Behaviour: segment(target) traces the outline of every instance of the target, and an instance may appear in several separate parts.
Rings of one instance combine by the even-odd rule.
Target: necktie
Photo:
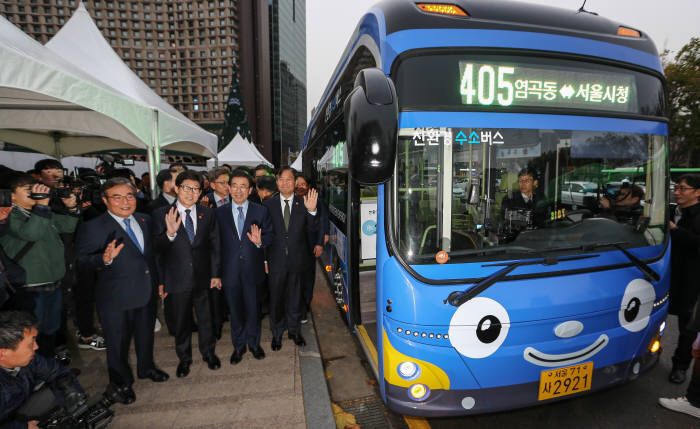
[[[187,233],[190,243],[193,243],[195,234],[193,221],[190,214],[191,213],[191,209],[186,209],[185,212],[186,213],[185,220],[185,229]]]
[[[124,219],[124,222],[127,234],[138,249],[141,253],[143,253],[143,249],[130,225],[130,219],[126,218],[128,219]]]
[[[237,227],[239,239],[243,238],[242,237],[242,233],[245,220],[245,218],[243,214],[243,208],[241,207],[237,207],[238,212],[237,221]]]
[[[284,200],[285,204],[283,215],[284,225],[285,225],[285,229],[288,230],[291,214],[289,205],[289,201],[290,200],[286,199]]]

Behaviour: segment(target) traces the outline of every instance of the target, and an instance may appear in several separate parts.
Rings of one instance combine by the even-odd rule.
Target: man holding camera
[[[31,314],[25,312],[11,311],[0,312],[0,425],[3,429],[38,428],[38,420],[31,420],[26,422],[15,419],[17,411],[26,404],[37,388],[46,383],[51,384],[62,377],[68,377],[76,391],[84,394],[83,390],[71,372],[53,359],[47,359],[35,353],[38,347],[36,340],[38,334],[37,321]],[[48,410],[57,404],[48,404],[41,400],[43,409]]]
[[[34,313],[39,321],[38,332],[39,353],[46,357],[53,357],[55,353],[55,336],[60,327],[62,298],[61,282],[66,271],[64,256],[64,245],[59,234],[74,232],[77,225],[79,212],[74,194],[62,200],[68,211],[69,215],[55,213],[49,206],[49,188],[41,184],[36,184],[34,178],[27,174],[17,172],[9,176],[7,181],[12,192],[13,209],[10,215],[9,232],[0,238],[0,243],[8,255],[26,271],[26,284],[18,289],[10,302],[13,308]]]

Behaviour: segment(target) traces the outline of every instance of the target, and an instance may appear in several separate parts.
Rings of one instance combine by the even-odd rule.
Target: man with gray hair
[[[137,190],[128,179],[116,177],[107,181],[101,188],[102,198],[107,208],[107,212],[81,226],[78,232],[77,246],[78,262],[97,270],[96,303],[107,346],[107,361],[110,383],[106,393],[114,400],[128,405],[136,400],[132,386],[134,380],[128,360],[130,343],[133,336],[137,358],[137,374],[139,378],[148,378],[155,382],[163,382],[169,378],[168,374],[155,367],[153,360],[153,328],[155,317],[152,301],[158,284],[149,215],[135,213]]]

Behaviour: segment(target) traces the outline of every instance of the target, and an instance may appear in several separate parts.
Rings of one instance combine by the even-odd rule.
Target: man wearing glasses
[[[541,198],[536,193],[538,182],[535,171],[529,168],[523,168],[518,175],[518,185],[519,191],[514,192],[503,200],[502,207],[502,214],[504,219],[507,220],[510,212],[517,211],[529,211],[532,215],[532,221],[536,226],[540,226],[544,223],[545,217],[544,209],[540,205]]]
[[[214,210],[197,204],[202,188],[202,178],[198,172],[187,170],[178,175],[175,182],[177,199],[173,205],[160,208],[153,212],[154,245],[158,255],[156,261],[161,282],[158,288],[159,296],[165,300],[166,319],[173,322],[176,353],[180,361],[175,374],[180,378],[189,375],[192,359],[192,350],[191,339],[193,328],[192,311],[193,307],[198,321],[198,347],[203,359],[211,370],[220,369],[220,361],[215,352],[216,340],[208,291],[210,289],[221,289],[219,251],[220,247],[218,227]]]
[[[700,255],[698,251],[700,243],[700,176],[693,174],[682,175],[674,189],[673,194],[678,205],[676,211],[671,213],[669,224],[671,236],[671,280],[669,313],[678,316],[679,335],[676,349],[672,357],[673,367],[668,379],[673,383],[682,384],[686,378],[686,372],[694,355],[693,343],[700,328],[700,316],[696,307],[700,293],[698,278],[700,263]],[[696,356],[692,377],[687,389],[686,395],[676,398],[660,398],[659,403],[666,408],[700,418],[700,356]]]
[[[102,198],[108,211],[81,226],[78,232],[77,247],[78,263],[97,270],[97,282],[95,291],[97,308],[107,346],[107,362],[110,382],[105,393],[114,401],[129,404],[135,401],[136,397],[132,388],[134,378],[128,361],[130,342],[134,338],[137,361],[137,374],[139,378],[147,378],[155,382],[165,382],[170,376],[155,366],[153,359],[153,327],[155,318],[154,307],[151,303],[158,280],[148,215],[135,213],[137,190],[128,178],[115,177],[104,183],[101,190]]]
[[[230,202],[229,181],[229,170],[223,167],[218,167],[211,170],[208,174],[212,191],[204,197],[202,199],[201,204],[206,205],[211,208],[217,208]]]

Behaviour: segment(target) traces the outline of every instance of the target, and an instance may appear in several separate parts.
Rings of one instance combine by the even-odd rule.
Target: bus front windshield
[[[450,264],[485,259],[506,259],[607,250],[599,247],[619,245],[630,248],[663,244],[666,236],[665,214],[668,193],[666,185],[666,136],[618,132],[538,129],[438,128],[405,128],[400,130],[397,155],[397,169],[393,183],[393,221],[396,247],[406,261],[413,264],[435,264],[437,252],[448,251]]]

